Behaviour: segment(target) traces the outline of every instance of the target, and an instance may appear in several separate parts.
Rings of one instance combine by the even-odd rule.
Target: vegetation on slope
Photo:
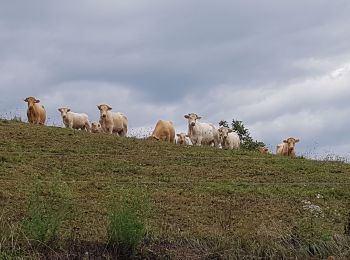
[[[111,219],[111,207],[113,198],[136,192],[146,198],[148,205],[147,214],[141,214],[143,222],[138,222],[146,231],[142,242],[137,248],[134,257],[147,258],[212,258],[229,257],[237,259],[309,256],[326,257],[330,255],[350,257],[349,235],[350,187],[350,165],[340,162],[313,161],[300,158],[288,158],[242,150],[229,151],[206,147],[186,147],[149,140],[140,140],[133,138],[119,138],[105,134],[95,134],[52,127],[37,126],[2,120],[0,127],[0,257],[22,256],[81,257],[85,255],[108,258],[119,252],[108,247]],[[70,211],[60,224],[53,242],[39,243],[28,237],[23,229],[23,223],[31,219],[30,212],[33,193],[38,182],[43,186],[39,195],[50,202],[64,201],[63,207],[69,207]],[[57,199],[50,197],[52,185],[58,179],[65,188],[64,194],[70,195],[63,198],[58,192]]]

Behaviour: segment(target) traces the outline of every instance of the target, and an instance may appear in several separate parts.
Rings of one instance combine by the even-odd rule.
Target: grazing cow
[[[40,124],[44,125],[46,121],[46,112],[44,106],[39,104],[40,100],[38,100],[34,97],[27,97],[24,101],[28,103],[27,115],[28,121],[29,123],[34,124]]]
[[[158,121],[152,134],[151,137],[157,140],[162,140],[167,142],[174,143],[175,141],[175,129],[172,122],[171,121],[159,120]]]
[[[93,122],[91,125],[91,132],[94,133],[102,133],[103,131],[101,124],[96,122]]]
[[[90,123],[88,119],[88,115],[83,113],[79,113],[71,112],[72,111],[68,108],[59,108],[58,110],[61,114],[62,119],[64,124],[66,128],[75,129],[79,129],[83,130],[90,131]]]
[[[189,137],[187,134],[183,133],[178,133],[177,136],[178,137],[177,140],[177,144],[184,145],[188,145],[187,137]]]
[[[227,127],[222,127],[217,131],[219,131],[219,135],[221,144],[223,149],[239,149],[240,147],[240,139],[237,133]]]
[[[128,124],[128,120],[126,116],[122,113],[118,112],[111,112],[112,108],[109,105],[103,104],[97,106],[100,111],[100,123],[104,132],[111,133],[109,134],[115,133],[119,136],[123,137],[127,135]]]
[[[282,141],[284,142],[278,145],[277,146],[276,154],[278,155],[289,156],[295,156],[295,145],[298,141],[299,143],[299,139],[295,139],[295,138],[290,137],[287,139]]]
[[[257,150],[262,154],[269,154],[269,149],[266,147],[258,147]]]
[[[219,147],[219,135],[218,131],[215,127],[214,125],[207,123],[201,123],[196,121],[202,118],[201,117],[194,113],[189,113],[188,115],[184,115],[185,118],[188,119],[188,135],[193,145],[201,146],[202,145],[210,145],[214,144],[215,147]]]

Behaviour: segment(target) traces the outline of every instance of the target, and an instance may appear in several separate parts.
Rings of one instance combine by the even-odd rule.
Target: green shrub
[[[242,121],[237,120],[233,119],[231,125],[231,129],[235,131],[238,135],[240,139],[241,143],[241,148],[248,150],[255,150],[259,147],[264,147],[265,145],[263,142],[259,141],[253,139],[250,135],[249,129],[247,129],[244,125]],[[219,123],[220,128],[221,126],[230,128],[228,122],[222,119]]]
[[[137,247],[143,239],[146,231],[145,226],[145,215],[147,208],[147,204],[144,196],[139,191],[130,191],[122,189],[118,195],[114,194],[113,195],[109,216],[109,221],[107,229],[108,243],[120,255],[130,255],[134,254]]]
[[[39,241],[44,243],[51,242],[57,239],[61,227],[68,217],[71,210],[70,196],[66,184],[60,180],[58,175],[54,177],[53,182],[45,182],[37,180],[34,185],[34,189],[30,198],[28,210],[28,217],[23,222],[23,231],[27,238],[27,239]]]

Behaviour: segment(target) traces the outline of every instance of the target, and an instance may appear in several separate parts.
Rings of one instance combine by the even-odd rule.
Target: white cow
[[[58,110],[61,114],[63,121],[64,124],[66,128],[75,129],[79,129],[83,130],[90,131],[90,123],[88,119],[88,115],[83,113],[79,113],[71,112],[72,111],[68,108],[59,108]]]
[[[196,121],[202,118],[197,115],[198,114],[193,113],[189,113],[189,114],[184,116],[188,121],[188,135],[193,145],[201,146],[202,145],[210,145],[214,144],[215,147],[219,147],[219,135],[218,131],[215,127],[214,125],[207,123],[201,123]]]
[[[103,131],[101,124],[97,122],[93,122],[91,125],[91,132],[94,133],[102,133]]]
[[[225,149],[239,149],[240,147],[240,139],[237,133],[227,127],[222,127],[217,131],[219,131],[219,135],[222,148]]]
[[[177,139],[176,143],[180,145],[188,145],[188,142],[187,137],[190,137],[186,134],[184,133],[178,133],[177,135],[176,133]]]
[[[128,120],[126,116],[122,113],[118,112],[111,112],[112,108],[109,105],[103,104],[97,106],[100,111],[100,123],[104,132],[111,133],[109,134],[115,133],[119,136],[126,136],[127,134],[128,124]]]

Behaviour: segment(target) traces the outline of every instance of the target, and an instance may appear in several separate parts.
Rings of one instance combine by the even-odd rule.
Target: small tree
[[[255,140],[250,136],[250,132],[249,131],[244,125],[242,121],[237,120],[233,119],[231,125],[231,129],[235,131],[238,134],[241,141],[241,147],[248,150],[255,150],[259,147],[264,147],[265,145],[263,142]],[[229,127],[228,123],[226,120],[222,120],[219,122],[219,126],[228,127]]]

